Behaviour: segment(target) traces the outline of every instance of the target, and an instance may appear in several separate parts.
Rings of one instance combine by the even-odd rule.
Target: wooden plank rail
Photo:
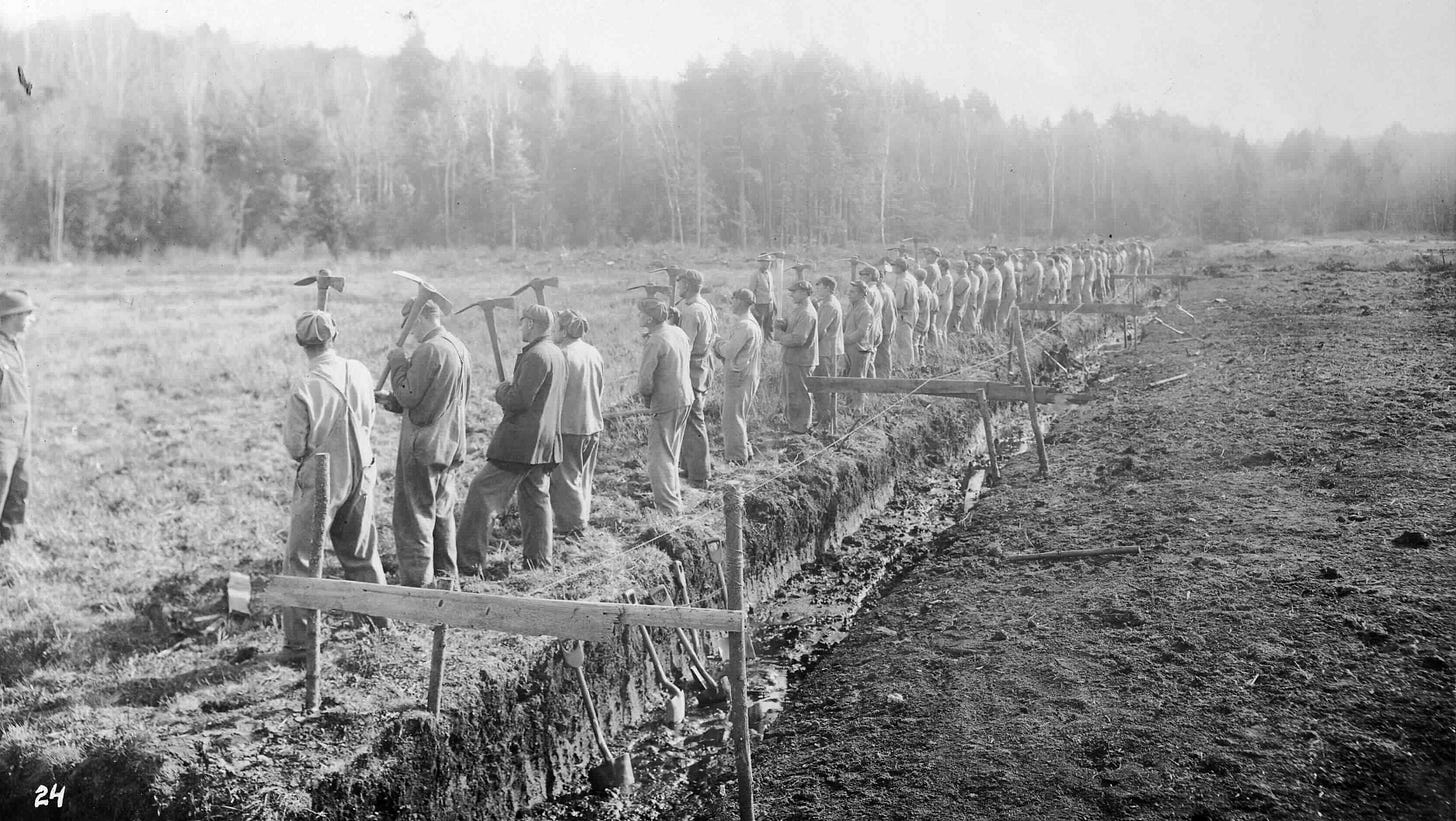
[[[1028,311],[1032,310],[1059,313],[1073,313],[1125,316],[1141,316],[1149,313],[1149,308],[1139,304],[1115,303],[1085,303],[1078,305],[1062,303],[1036,302],[1022,305],[1023,309]]]
[[[528,598],[382,585],[334,579],[317,579],[275,575],[256,600],[266,606],[293,606],[328,611],[354,612],[420,623],[502,631],[526,635],[548,635],[592,641],[610,641],[615,627],[634,624],[656,627],[741,632],[745,629],[744,612],[707,608],[634,605],[623,603]]]
[[[810,377],[804,379],[810,392],[860,393],[891,393],[973,398],[984,389],[987,400],[1007,402],[1023,402],[1028,398],[1026,385],[978,381],[936,379],[926,380],[911,378]],[[1036,401],[1045,404],[1056,402],[1060,396],[1050,388],[1038,387],[1034,389]]]

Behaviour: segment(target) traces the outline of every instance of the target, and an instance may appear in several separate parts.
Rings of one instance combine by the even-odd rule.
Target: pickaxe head
[[[512,296],[520,295],[527,290],[534,290],[539,304],[545,305],[544,292],[545,287],[559,287],[559,278],[555,276],[543,278],[534,278],[525,285],[513,292]]]
[[[425,303],[434,303],[444,312],[453,312],[453,303],[437,289],[421,277],[402,270],[395,270],[393,274],[414,282],[417,287],[416,295],[409,305],[409,315],[416,315],[423,307]]]
[[[294,283],[297,287],[316,284],[318,293],[316,308],[326,311],[328,295],[327,293],[330,288],[343,293],[345,281],[343,276],[334,274],[327,267],[319,270],[317,274],[302,279]]]
[[[670,286],[661,285],[650,283],[645,283],[632,286],[626,289],[627,291],[638,290],[642,290],[648,298],[654,298],[661,293],[670,297],[673,293],[673,288]]]
[[[466,306],[455,312],[458,315],[466,312],[473,308],[479,307],[487,314],[493,316],[495,310],[504,308],[514,310],[515,305],[515,301],[514,297],[502,297],[504,298],[486,299],[477,301]]]

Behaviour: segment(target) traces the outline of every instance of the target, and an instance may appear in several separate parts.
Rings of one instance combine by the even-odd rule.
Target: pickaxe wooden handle
[[[294,283],[297,286],[316,284],[317,288],[317,296],[316,309],[321,310],[327,310],[328,290],[332,288],[342,293],[344,289],[345,282],[344,277],[333,274],[330,269],[325,268],[319,270],[317,274],[302,279]]]
[[[458,313],[463,313],[472,308],[479,307],[484,313],[499,381],[505,381],[503,363],[500,352],[500,347],[494,319],[496,309],[501,308],[514,309],[514,297],[509,297],[480,300],[461,309]]]
[[[642,290],[649,299],[655,297],[659,294],[666,294],[670,296],[673,290],[670,286],[666,286],[648,283],[631,286],[626,291],[638,290]]]
[[[412,332],[427,302],[435,301],[444,311],[451,311],[454,305],[436,289],[423,279],[406,271],[393,271],[392,273],[415,282],[417,286],[417,293],[412,303],[410,311],[394,347],[402,347]],[[386,365],[375,388],[376,393],[388,383],[393,368]]]

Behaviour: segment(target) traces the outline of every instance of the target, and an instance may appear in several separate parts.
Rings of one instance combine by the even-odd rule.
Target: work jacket
[[[834,294],[830,294],[817,304],[817,326],[819,354],[820,358],[843,355],[844,351],[843,328],[843,310],[840,302]]]
[[[785,320],[785,330],[778,332],[777,339],[783,348],[782,361],[784,365],[816,366],[819,355],[817,325],[817,315],[813,305],[807,301],[802,305],[792,305]]]
[[[638,392],[644,399],[652,412],[660,413],[690,406],[693,400],[690,376],[690,342],[681,328],[660,322],[649,329],[644,341],[643,355],[638,377]]]
[[[744,383],[756,382],[759,376],[760,358],[763,337],[761,327],[752,316],[746,315],[736,317],[727,327],[727,336],[718,338],[714,344],[714,352],[724,360],[724,371],[736,379],[741,378]]]
[[[881,320],[880,327],[881,335],[880,340],[893,337],[897,326],[898,319],[895,301],[895,294],[892,288],[886,283],[882,281],[875,284],[879,297],[878,303]]]
[[[564,372],[566,368],[563,354],[553,341],[543,336],[526,344],[515,360],[511,380],[496,387],[495,397],[503,411],[503,417],[492,438],[486,454],[488,461],[528,465],[553,465],[561,462],[561,444],[559,429],[565,386]]]
[[[698,393],[705,393],[711,380],[711,373],[707,359],[711,342],[715,335],[716,318],[713,310],[699,295],[678,303],[679,317],[678,325],[688,338],[690,349],[689,359],[691,384],[694,391]]]
[[[375,462],[370,439],[376,408],[373,396],[373,381],[366,366],[359,361],[343,358],[330,348],[310,358],[308,371],[286,402],[283,430],[283,441],[289,456],[303,468],[312,456],[322,452],[329,455],[328,494],[330,511],[335,510],[356,493],[366,470],[372,469]],[[315,486],[310,478],[308,487]]]
[[[401,428],[400,447],[421,464],[447,467],[462,464],[466,451],[465,411],[470,389],[470,359],[465,346],[450,332],[440,327],[428,335],[415,349],[406,363],[394,369],[391,376],[393,394],[404,410]]]
[[[847,349],[862,352],[872,352],[878,343],[877,326],[878,317],[866,298],[857,302],[851,300],[850,309],[844,320],[843,343]]]
[[[559,432],[564,435],[586,436],[598,433],[603,429],[602,399],[604,386],[604,361],[598,349],[579,338],[571,338],[558,345],[564,360],[564,387]]]
[[[0,441],[28,445],[30,441],[30,423],[31,391],[25,357],[18,341],[4,334],[0,334]]]

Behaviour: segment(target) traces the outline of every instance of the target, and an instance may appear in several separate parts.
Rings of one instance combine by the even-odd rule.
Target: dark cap
[[[791,285],[788,290],[790,291],[801,290],[807,293],[812,293],[812,286],[807,280],[799,280]]]

